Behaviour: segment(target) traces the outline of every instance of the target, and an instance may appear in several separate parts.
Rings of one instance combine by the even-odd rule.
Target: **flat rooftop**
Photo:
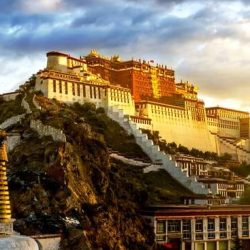
[[[141,213],[146,216],[167,217],[184,217],[201,216],[226,215],[224,216],[237,215],[250,215],[250,205],[158,205],[156,206],[149,206],[144,209]]]

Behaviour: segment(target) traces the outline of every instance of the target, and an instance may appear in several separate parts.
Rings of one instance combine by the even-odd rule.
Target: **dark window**
[[[201,219],[196,219],[195,230],[197,232],[202,232],[203,230],[203,220]]]
[[[77,95],[80,96],[80,84],[78,82],[77,87]]]
[[[231,217],[231,228],[232,234],[233,236],[233,232],[236,232],[237,234],[238,228],[238,221],[237,217]],[[235,237],[237,235],[236,233]]]
[[[59,84],[59,93],[62,93],[62,83],[60,79]]]
[[[99,86],[98,88],[98,96],[100,100],[101,98],[101,90]]]
[[[180,231],[181,227],[181,221],[179,220],[168,220],[168,233],[175,232],[180,232],[181,230]]]
[[[191,221],[189,220],[183,220],[182,223],[182,229],[183,235],[183,239],[191,239]]]
[[[220,238],[226,238],[227,236],[227,232],[226,234],[227,228],[227,219],[225,218],[220,218],[220,222],[219,220],[220,226],[219,224],[220,228]]]
[[[75,85],[76,84],[72,83],[72,94],[75,95]]]
[[[56,80],[53,80],[53,92],[56,92]]]
[[[249,224],[248,217],[246,216],[242,216],[242,236],[244,237],[248,237],[249,235],[249,230],[248,232]]]
[[[69,82],[65,81],[65,94],[68,94],[68,83]]]
[[[166,222],[164,221],[157,221],[156,229],[156,233],[158,234],[162,234],[166,232]]]
[[[83,85],[83,96],[86,97],[86,87],[87,86]]]
[[[215,228],[215,219],[213,218],[208,218],[208,239],[214,239],[215,237],[215,232],[214,234]]]
[[[90,90],[90,98],[92,98],[92,86],[89,86]]]
[[[208,231],[214,231],[215,229],[215,219],[211,218],[208,218]]]
[[[226,218],[220,218],[220,231],[226,231],[227,227],[226,226],[227,222]]]

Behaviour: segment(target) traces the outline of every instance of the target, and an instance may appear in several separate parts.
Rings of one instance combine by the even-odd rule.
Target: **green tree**
[[[239,203],[243,205],[249,205],[250,203],[250,187],[246,188],[246,189],[242,197],[240,198]]]
[[[223,155],[219,157],[219,161],[222,162],[224,162],[232,160],[232,155],[228,154],[229,153],[224,153]]]
[[[190,152],[188,148],[180,144],[179,143],[178,151],[181,153],[186,154],[190,154]]]
[[[250,165],[245,162],[242,162],[240,166],[232,167],[231,170],[238,175],[244,177],[248,177],[246,176],[250,175]]]

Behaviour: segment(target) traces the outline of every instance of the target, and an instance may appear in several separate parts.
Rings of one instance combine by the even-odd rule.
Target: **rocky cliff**
[[[9,184],[13,216],[16,220],[14,225],[16,230],[22,234],[31,235],[45,233],[62,233],[63,237],[61,249],[156,249],[152,228],[140,215],[138,211],[146,204],[153,203],[178,202],[180,196],[189,192],[175,182],[163,171],[144,174],[141,166],[132,166],[110,158],[110,152],[117,152],[131,158],[136,158],[148,162],[148,158],[136,144],[134,138],[126,133],[118,124],[109,119],[101,108],[97,109],[91,104],[78,104],[68,105],[60,103],[55,100],[49,100],[42,96],[37,96],[36,101],[40,109],[33,108],[31,114],[26,114],[21,123],[12,125],[6,129],[9,134],[19,135],[20,139],[9,153]],[[52,134],[39,133],[39,129],[42,125],[53,128],[50,133],[62,134],[66,140],[55,140]],[[34,127],[34,121],[39,121],[39,127]],[[8,107],[8,102],[1,102],[4,107]],[[157,181],[162,178],[161,184]]]

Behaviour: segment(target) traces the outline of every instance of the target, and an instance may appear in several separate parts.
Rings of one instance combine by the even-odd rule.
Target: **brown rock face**
[[[111,144],[120,147],[124,146],[107,138],[105,127],[109,121],[105,114],[87,110],[81,112],[74,107],[62,106],[58,103],[39,97],[46,105],[45,109],[29,116],[23,124],[15,128],[22,135],[21,143],[15,147],[9,155],[10,166],[9,179],[13,217],[17,219],[14,228],[22,234],[57,233],[63,233],[62,249],[141,249],[154,249],[154,242],[152,229],[137,212],[142,204],[140,199],[141,191],[135,188],[134,179],[129,179],[129,169],[123,166],[118,162],[110,162],[108,148]],[[29,128],[29,120],[35,117],[45,124],[59,128],[64,132],[67,138],[67,143],[53,141],[51,137],[40,137],[37,133]],[[123,136],[122,143],[130,143],[138,152],[140,158],[144,155],[134,144],[133,139],[127,135],[120,129],[119,136]],[[142,170],[138,168],[134,173],[142,174]],[[85,114],[84,119],[78,119]]]

